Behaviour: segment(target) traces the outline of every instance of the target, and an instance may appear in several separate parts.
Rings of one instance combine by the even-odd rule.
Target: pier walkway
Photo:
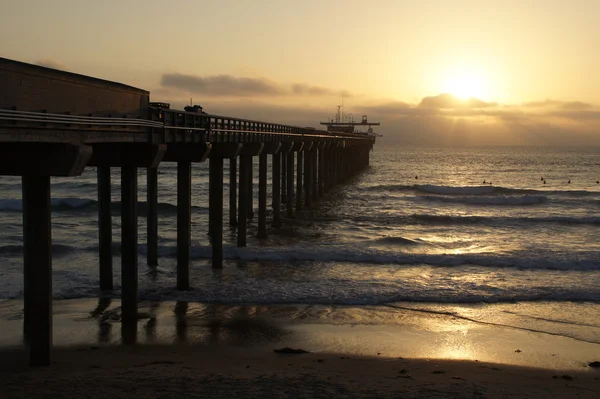
[[[223,196],[224,160],[228,162],[230,225],[237,227],[237,246],[246,246],[248,220],[254,217],[252,180],[253,158],[258,157],[258,237],[267,238],[269,223],[272,229],[281,225],[283,211],[289,219],[305,206],[311,206],[334,186],[345,181],[367,167],[375,137],[350,133],[338,133],[203,113],[172,110],[168,104],[150,102],[150,92],[117,83],[0,58],[0,175],[22,176],[24,271],[24,335],[30,347],[30,364],[49,365],[52,342],[52,276],[50,179],[54,176],[79,176],[86,167],[96,167],[98,183],[99,283],[102,290],[113,290],[111,190],[111,166],[121,170],[121,269],[123,342],[135,341],[137,322],[138,279],[137,194],[138,167],[147,171],[147,257],[149,265],[158,265],[157,189],[157,167],[162,162],[177,162],[177,289],[190,290],[190,272],[192,163],[209,161],[209,232],[211,239],[213,268],[221,268],[223,260]],[[272,199],[267,205],[267,184],[271,185]],[[272,220],[267,220],[267,206],[272,206]],[[272,173],[267,177],[269,161]]]

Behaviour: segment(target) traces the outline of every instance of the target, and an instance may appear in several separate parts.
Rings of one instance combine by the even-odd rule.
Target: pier
[[[213,268],[223,268],[223,213],[224,175],[229,178],[229,225],[237,229],[237,247],[246,246],[248,220],[257,217],[258,237],[263,238],[305,207],[313,206],[333,187],[356,175],[369,165],[369,156],[376,137],[362,134],[326,131],[204,113],[200,107],[187,107],[188,111],[171,109],[167,103],[151,102],[147,91],[117,83],[0,58],[0,175],[22,176],[24,271],[24,336],[30,349],[30,365],[49,365],[52,345],[52,249],[50,180],[56,176],[79,176],[87,166],[97,169],[99,250],[99,287],[103,290],[113,290],[111,190],[111,168],[120,168],[121,192],[121,250],[122,334],[124,343],[135,343],[138,314],[138,214],[137,199],[138,169],[145,168],[147,181],[147,261],[150,266],[158,265],[157,167],[163,162],[177,163],[177,289],[190,290],[191,196],[194,188],[191,180],[192,163],[209,162],[209,224],[206,231],[210,236]],[[258,194],[256,210],[252,187],[252,166],[256,158],[258,163]],[[272,218],[267,220],[267,210],[270,205]],[[273,198],[267,198],[269,184]],[[267,175],[269,162],[272,174]]]

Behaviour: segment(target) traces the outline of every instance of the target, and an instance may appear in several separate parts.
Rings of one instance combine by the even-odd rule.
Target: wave
[[[224,259],[251,261],[270,261],[285,262],[294,261],[317,262],[344,262],[368,264],[413,265],[423,264],[444,267],[456,267],[468,265],[487,267],[529,269],[568,270],[600,270],[600,253],[591,251],[588,255],[579,251],[576,258],[562,259],[555,258],[533,257],[517,253],[512,255],[482,254],[417,254],[397,252],[388,252],[370,248],[321,247],[298,248],[261,248],[255,249],[231,247],[224,247]],[[210,246],[193,246],[191,252],[192,259],[207,259],[211,257],[212,251]],[[165,248],[160,252],[175,254],[177,249],[172,246],[170,250]]]
[[[93,211],[98,209],[98,200],[82,198],[51,198],[51,205],[53,211]],[[22,212],[23,208],[22,199],[2,199],[0,202],[0,211],[9,212]],[[172,204],[159,202],[157,206],[158,212],[176,214],[177,212],[177,206]],[[147,202],[142,201],[138,201],[138,208],[139,216],[145,216],[148,206]],[[118,213],[121,209],[121,205],[120,201],[113,201],[111,204],[111,210]],[[209,208],[201,206],[192,206],[192,210],[205,211]]]
[[[395,245],[420,245],[424,243],[417,240],[413,240],[398,236],[388,236],[386,237],[377,239],[373,241],[374,244]]]
[[[432,195],[427,195],[416,197],[417,198],[433,201],[437,201],[449,203],[456,203],[480,205],[533,205],[543,203],[549,199],[543,195],[533,195],[511,196],[502,195],[498,196],[463,196],[455,197]]]
[[[401,192],[408,191],[414,191],[428,194],[451,195],[467,195],[474,196],[479,195],[502,194],[515,194],[546,195],[559,196],[563,195],[570,196],[600,196],[600,192],[583,190],[541,190],[521,188],[513,188],[498,186],[483,185],[475,186],[456,186],[434,185],[413,185],[391,184],[378,184],[360,187],[357,189],[369,192],[376,191]]]
[[[0,255],[15,256],[21,256],[23,253],[23,245],[15,244],[6,245],[0,246]],[[60,244],[52,244],[52,253],[53,257],[61,257],[68,254],[76,251],[81,249],[71,246]]]
[[[525,224],[544,224],[548,223],[574,225],[596,225],[600,224],[600,217],[596,216],[581,217],[565,216],[544,216],[540,217],[530,216],[515,217],[501,216],[454,215],[419,214],[401,215],[374,214],[353,217],[349,215],[348,220],[354,223],[365,223],[383,226],[412,225],[442,225],[455,224],[459,225],[480,224],[496,226],[500,226],[512,225],[516,223]]]
[[[420,214],[414,214],[409,217],[415,220],[429,223],[444,224],[469,224],[474,223],[497,224],[508,224],[516,222],[525,223],[547,223],[570,224],[600,224],[600,217],[576,217],[560,216],[538,217],[517,217],[513,218],[507,217],[469,216],[434,215]]]

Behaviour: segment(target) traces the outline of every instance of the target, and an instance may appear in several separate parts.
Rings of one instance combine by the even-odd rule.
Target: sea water
[[[176,291],[176,164],[162,164],[159,169],[159,267],[146,267],[145,171],[139,169],[139,299],[151,301],[175,300],[232,304],[286,304],[344,306],[389,306],[441,313],[488,322],[490,316],[479,306],[474,314],[469,307],[492,303],[503,315],[502,322],[522,328],[531,328],[600,343],[600,189],[600,149],[502,148],[452,149],[425,149],[386,145],[377,142],[371,156],[371,166],[351,181],[331,190],[324,198],[292,219],[284,219],[282,228],[269,230],[269,239],[256,239],[256,217],[250,222],[248,247],[236,248],[236,230],[224,230],[224,269],[214,271],[210,265],[211,248],[208,239],[208,165],[204,163],[193,166],[191,291]],[[81,177],[52,179],[53,290],[54,299],[120,297],[120,204],[119,169],[112,169],[113,235],[115,291],[101,293],[98,287],[98,210],[95,168],[87,168]],[[23,294],[21,179],[15,177],[0,177],[0,299],[21,299]],[[254,205],[257,209],[257,160],[254,161]],[[225,205],[229,188],[225,179]],[[230,220],[225,208],[224,222]]]

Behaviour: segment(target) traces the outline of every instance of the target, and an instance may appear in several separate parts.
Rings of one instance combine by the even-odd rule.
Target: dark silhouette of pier
[[[121,247],[122,327],[135,337],[138,317],[138,296],[137,177],[138,167],[147,170],[147,241],[149,265],[158,265],[157,168],[161,162],[177,162],[177,290],[190,289],[190,272],[192,163],[209,161],[209,231],[212,247],[212,268],[221,268],[223,260],[223,192],[224,160],[229,160],[229,225],[237,227],[237,246],[246,246],[248,220],[254,217],[252,181],[253,158],[258,156],[258,238],[267,238],[269,224],[275,229],[282,224],[281,205],[285,207],[286,217],[291,218],[305,206],[311,206],[334,186],[347,180],[368,166],[370,152],[375,140],[373,136],[342,132],[338,133],[204,113],[201,109],[192,107],[185,111],[170,109],[168,104],[152,102],[148,91],[117,83],[0,58],[0,175],[22,176],[24,264],[24,335],[29,345],[31,365],[49,365],[52,342],[52,274],[50,180],[54,176],[79,176],[86,167],[96,167],[98,181],[99,278],[101,290],[113,290],[111,202],[111,166],[121,169]],[[269,180],[272,188],[272,220],[267,221],[267,187]],[[267,174],[268,161],[272,165],[270,180]]]

